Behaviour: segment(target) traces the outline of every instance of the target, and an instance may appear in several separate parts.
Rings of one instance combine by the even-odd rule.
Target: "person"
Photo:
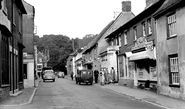
[[[100,71],[100,84],[103,85],[104,85],[105,80],[104,79],[104,74],[103,67]]]
[[[111,67],[111,72],[110,70],[112,77],[112,82],[114,85],[115,81],[115,72],[114,67]]]
[[[108,84],[108,75],[107,68],[104,68],[104,72],[105,80],[105,84]]]
[[[98,83],[98,77],[99,73],[98,70],[96,70],[94,71],[95,83]]]
[[[71,78],[73,81],[73,71],[71,74]]]

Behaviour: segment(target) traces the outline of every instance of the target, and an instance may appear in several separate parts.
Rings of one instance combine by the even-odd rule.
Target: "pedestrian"
[[[114,67],[111,67],[111,72],[110,70],[112,78],[112,82],[114,85],[115,81],[115,72]]]
[[[100,71],[100,84],[103,85],[104,85],[105,80],[104,79],[104,74],[103,67]]]
[[[105,84],[108,84],[108,75],[107,68],[104,68],[104,69],[105,74],[104,72],[105,77]]]
[[[98,77],[99,73],[98,70],[96,70],[94,71],[95,83],[98,83]]]
[[[73,81],[73,71],[71,74],[71,78]]]

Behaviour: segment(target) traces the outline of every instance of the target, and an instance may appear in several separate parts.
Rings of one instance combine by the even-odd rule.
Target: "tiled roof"
[[[105,36],[106,37],[111,34],[111,33],[115,31],[120,27],[130,20],[135,16],[132,12],[121,12],[117,18],[115,20],[115,22],[114,22],[106,33]]]
[[[94,38],[87,46],[87,48],[84,52],[84,53],[88,50],[92,48],[90,47],[93,47],[97,42],[104,34],[109,28],[112,24],[113,24],[114,20],[110,22],[99,34],[99,35]]]
[[[157,11],[154,15],[156,15],[164,11],[177,4],[181,2],[182,1],[184,0],[165,0],[165,2],[163,4]]]

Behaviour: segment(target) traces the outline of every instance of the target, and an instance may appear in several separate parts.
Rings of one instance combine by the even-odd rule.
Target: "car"
[[[42,73],[44,73],[43,76],[43,81],[45,82],[47,80],[53,80],[54,83],[55,81],[55,75],[53,70],[46,70]]]
[[[64,72],[60,71],[57,73],[58,78],[65,78]]]
[[[76,84],[86,83],[86,84],[90,83],[92,86],[93,82],[93,71],[88,69],[81,69],[83,70],[78,70],[76,77]]]

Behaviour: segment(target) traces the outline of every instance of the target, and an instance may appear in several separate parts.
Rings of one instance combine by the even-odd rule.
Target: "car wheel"
[[[91,85],[93,85],[92,81],[90,84]]]
[[[53,79],[53,82],[55,82],[55,79]]]
[[[45,82],[45,80],[42,81]]]
[[[81,83],[82,82],[79,82],[79,86]]]

